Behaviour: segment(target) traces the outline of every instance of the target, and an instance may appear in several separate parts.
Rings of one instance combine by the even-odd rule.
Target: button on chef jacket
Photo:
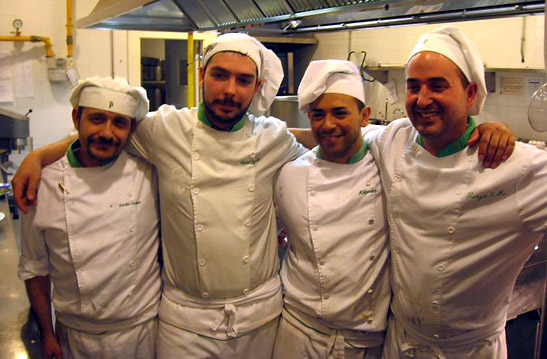
[[[36,208],[31,208],[29,214],[22,217],[22,244],[19,271],[20,278],[24,280],[49,274],[53,283],[52,301],[59,321],[69,327],[91,332],[121,329],[143,322],[156,316],[160,297],[160,277],[157,256],[159,241],[159,218],[155,176],[151,167],[142,160],[123,152],[114,162],[100,167],[79,168],[66,156],[44,168],[40,188],[40,198]]]
[[[319,147],[283,167],[276,182],[275,199],[278,213],[288,230],[289,248],[282,265],[281,275],[284,288],[284,301],[289,311],[299,312],[331,328],[379,332],[385,330],[387,313],[391,297],[388,262],[389,255],[387,222],[384,214],[383,196],[378,169],[371,154],[366,151],[366,142],[360,152],[360,159],[353,163],[339,164],[323,160],[317,157]]]
[[[497,336],[503,331],[512,288],[523,265],[547,231],[547,153],[531,146],[517,142],[513,155],[495,170],[484,169],[477,157],[477,148],[458,147],[440,157],[433,156],[418,144],[418,134],[408,119],[393,121],[387,128],[368,137],[369,145],[380,167],[384,189],[386,193],[392,258],[393,311],[408,331],[423,341],[433,341],[437,344],[457,343],[463,338],[478,340]]]
[[[131,151],[145,158],[157,167],[159,180],[164,266],[164,278],[167,284],[184,291],[194,297],[205,299],[222,299],[239,297],[248,293],[277,274],[278,266],[276,225],[273,204],[273,176],[284,163],[297,157],[306,151],[287,130],[286,124],[276,118],[249,115],[244,117],[231,132],[219,131],[208,126],[200,104],[201,121],[198,117],[198,108],[176,110],[173,106],[164,105],[144,119],[137,128],[131,140]]]

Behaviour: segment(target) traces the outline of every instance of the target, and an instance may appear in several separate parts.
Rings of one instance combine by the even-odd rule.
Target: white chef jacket
[[[157,258],[159,242],[159,218],[155,177],[152,167],[142,160],[122,152],[114,163],[99,167],[85,168],[72,168],[66,156],[44,168],[40,188],[40,198],[36,208],[30,208],[30,214],[22,216],[22,243],[19,270],[19,276],[23,281],[38,276],[50,275],[53,285],[52,301],[56,311],[57,320],[68,327],[92,333],[124,329],[136,324],[142,323],[156,316],[159,304],[161,283]]]
[[[409,334],[421,341],[435,347],[456,347],[497,337],[503,332],[510,295],[518,274],[535,247],[547,231],[547,153],[525,144],[517,143],[513,155],[495,170],[484,169],[477,156],[477,148],[467,148],[446,157],[435,157],[416,143],[417,133],[408,119],[393,121],[384,131],[377,132],[368,138],[371,149],[380,167],[384,189],[386,193],[392,257],[393,312]]]
[[[360,161],[350,164],[339,164],[317,158],[316,151],[310,151],[282,168],[275,186],[275,199],[278,214],[288,229],[289,248],[282,265],[281,276],[284,288],[284,299],[287,309],[297,317],[302,314],[309,320],[315,321],[329,328],[376,332],[382,332],[386,327],[388,306],[390,302],[388,230],[384,212],[383,195],[378,169],[369,151]]]
[[[176,315],[176,307],[193,307],[197,318],[200,307],[213,309],[228,303],[234,306],[223,308],[230,323],[227,328],[228,336],[235,336],[273,319],[281,312],[281,294],[278,276],[277,240],[275,214],[273,204],[273,176],[284,163],[297,157],[306,151],[287,130],[285,123],[272,117],[245,116],[232,132],[217,131],[198,119],[198,108],[176,110],[173,106],[163,105],[140,123],[131,139],[131,150],[154,164],[158,170],[162,219],[162,232],[164,263],[163,277],[167,289],[164,294],[166,305],[175,303],[159,318],[179,327],[192,329],[204,335],[226,337],[217,332],[223,318],[212,324],[212,331],[199,327],[196,319],[184,311],[185,315]],[[240,299],[246,303],[267,296],[272,303],[248,315],[232,315]],[[241,321],[255,321],[252,325],[244,326]],[[236,331],[239,324],[247,328]],[[200,317],[209,317],[202,311]]]

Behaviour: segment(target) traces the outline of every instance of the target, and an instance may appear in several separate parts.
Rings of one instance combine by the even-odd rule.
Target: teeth
[[[432,117],[438,114],[435,112],[431,113],[421,113],[420,115],[423,117],[427,118]]]

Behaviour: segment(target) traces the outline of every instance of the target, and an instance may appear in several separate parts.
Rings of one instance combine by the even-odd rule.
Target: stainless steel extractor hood
[[[227,31],[244,30],[250,33],[289,34],[310,32],[343,30],[422,23],[458,21],[531,14],[544,12],[545,6],[544,0],[517,1],[513,0],[376,0],[202,0],[198,1],[180,0],[100,0],[90,15],[77,21],[76,25],[80,28],[98,28],[136,30],[178,31],[182,32],[216,30]]]

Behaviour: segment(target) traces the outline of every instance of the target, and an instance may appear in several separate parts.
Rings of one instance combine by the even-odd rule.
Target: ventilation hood
[[[245,0],[100,0],[91,14],[77,21],[76,26],[80,28],[95,28],[158,31],[177,31],[182,32],[215,30],[226,31],[244,30],[252,34],[268,33],[273,35],[342,30],[424,23],[460,21],[531,14],[544,12],[545,0],[516,1],[512,0],[450,0],[446,1],[420,0]]]

